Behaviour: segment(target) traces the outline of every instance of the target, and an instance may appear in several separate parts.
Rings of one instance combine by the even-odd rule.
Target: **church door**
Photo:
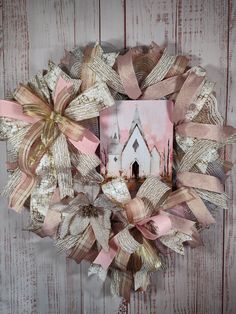
[[[136,179],[140,178],[139,177],[139,165],[137,161],[135,161],[132,165],[132,177],[134,177]]]

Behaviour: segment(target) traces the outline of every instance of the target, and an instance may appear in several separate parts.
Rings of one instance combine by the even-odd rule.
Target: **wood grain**
[[[93,42],[100,41],[100,0],[90,0],[86,1],[80,0],[75,0],[74,5],[74,12],[75,16],[74,23],[75,28],[74,31],[75,45],[85,46],[89,43]]]
[[[65,50],[77,45],[83,46],[90,42],[99,41],[109,43],[118,48],[128,47],[138,44],[148,44],[153,40],[161,45],[167,45],[170,53],[182,53],[190,55],[192,64],[200,64],[207,69],[208,77],[215,81],[220,110],[229,124],[236,125],[235,105],[236,97],[235,77],[236,73],[235,55],[236,47],[236,5],[234,0],[85,0],[0,0],[0,97],[4,97],[14,89],[19,81],[24,82],[39,70],[46,67],[49,57],[57,63]],[[146,294],[139,293],[133,294],[129,305],[118,298],[112,298],[109,289],[109,282],[104,285],[97,279],[87,277],[88,264],[84,263],[78,265],[74,262],[66,259],[64,255],[58,255],[50,239],[42,239],[21,229],[28,223],[28,214],[19,215],[7,209],[7,201],[1,199],[0,240],[0,313],[6,314],[25,313],[48,313],[52,314],[97,313],[122,313],[139,314],[143,313],[164,314],[184,313],[191,314],[232,314],[236,313],[236,300],[234,296],[236,288],[236,216],[235,212],[236,204],[236,172],[235,167],[227,182],[226,187],[232,199],[229,211],[213,212],[218,224],[202,233],[205,246],[194,250],[187,249],[185,257],[174,254],[167,256],[167,269],[158,273],[153,276],[151,285]],[[8,178],[3,166],[6,158],[4,143],[0,143],[1,188]],[[236,149],[228,148],[225,155],[235,161]]]
[[[27,12],[28,33],[29,39],[28,47],[29,59],[29,71],[30,76],[47,67],[48,63],[48,60],[52,60],[57,64],[64,53],[64,49],[71,49],[75,46],[74,29],[74,0],[64,1],[52,1],[48,0],[44,1],[28,0],[26,8]]]
[[[125,31],[126,33],[125,24],[125,0],[113,0],[109,1],[109,6],[106,0],[100,0],[100,19],[101,41],[106,45],[112,45],[116,49],[120,49],[124,48],[126,44],[125,40],[126,40]]]
[[[217,99],[219,104],[219,108],[224,117],[226,109],[226,104],[227,60],[227,43],[228,21],[228,7],[227,2],[217,1],[190,1],[184,0],[179,2],[178,9],[177,37],[178,52],[189,55],[192,65],[200,65],[206,68],[208,77],[216,83]],[[181,272],[177,277],[174,288],[176,297],[176,308],[181,314],[187,310],[193,313],[221,313],[222,309],[222,292],[223,242],[223,210],[218,210],[213,212],[216,219],[216,225],[203,232],[202,236],[205,247],[190,251],[188,257],[192,264],[185,260],[184,266],[186,273]],[[185,280],[185,289],[179,290],[178,286]]]
[[[1,304],[1,309],[2,313],[17,313],[20,307],[22,312],[34,311],[36,296],[36,290],[31,288],[35,286],[35,276],[36,272],[32,269],[33,260],[35,256],[29,256],[33,248],[30,242],[30,236],[26,233],[22,232],[22,227],[25,220],[25,215],[20,216],[7,210],[6,203],[4,200],[1,207],[1,218],[0,222],[1,242],[0,253],[1,259],[0,263],[1,275],[1,290],[0,294]],[[3,70],[5,75],[4,86],[4,94],[7,95],[16,85],[20,81],[27,81],[29,72],[28,63],[28,39],[27,20],[26,3],[24,0],[20,1],[8,0],[3,2],[2,6],[3,12],[2,11],[3,31],[3,54],[4,58],[3,63]],[[5,181],[6,175],[0,178]],[[4,160],[0,163],[4,166]],[[6,157],[1,155],[1,158]]]
[[[127,46],[132,46],[140,44],[150,44],[152,40],[161,45],[168,45],[169,53],[175,53],[176,45],[176,14],[177,2],[176,0],[164,1],[142,0],[126,0],[126,40]]]

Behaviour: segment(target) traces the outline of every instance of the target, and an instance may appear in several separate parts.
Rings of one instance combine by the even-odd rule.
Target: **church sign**
[[[106,180],[122,176],[129,182],[136,181],[142,181],[150,175],[157,176],[167,182],[171,182],[172,170],[172,151],[173,127],[172,120],[173,102],[165,100],[140,100],[136,101],[128,100],[126,101],[117,101],[115,106],[109,108],[102,111],[100,118],[100,154],[102,162],[101,169],[101,173]]]

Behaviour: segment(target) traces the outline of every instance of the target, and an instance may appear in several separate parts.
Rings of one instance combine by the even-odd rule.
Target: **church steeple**
[[[120,131],[118,122],[117,111],[117,107],[116,105],[114,109],[113,120],[113,134],[112,134],[110,143],[117,144],[121,143],[120,142]]]
[[[129,133],[131,134],[137,124],[138,128],[139,127],[141,133],[143,134],[143,131],[141,122],[138,109],[136,105],[136,107],[134,112],[134,116],[132,121],[131,126]]]
[[[117,155],[118,157],[121,152],[121,151],[120,134],[120,130],[118,121],[117,110],[117,105],[115,105],[113,115],[113,121],[112,134],[110,138],[108,150],[108,154]]]

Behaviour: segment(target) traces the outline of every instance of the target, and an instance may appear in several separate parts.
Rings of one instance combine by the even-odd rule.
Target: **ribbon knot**
[[[143,201],[140,197],[136,197],[126,202],[128,203],[124,204],[124,209],[125,209],[128,220],[131,224],[135,224],[139,222],[138,221],[142,220],[146,215],[145,214],[145,205]]]
[[[142,198],[138,197],[134,197],[136,198],[132,199],[127,203],[124,206],[129,223],[134,224],[135,226],[142,234],[146,239],[155,240],[159,237],[168,233],[172,229],[173,225],[172,220],[173,216],[165,212],[160,208],[155,215],[151,216],[151,214],[144,202]],[[183,224],[187,222],[183,220]],[[173,218],[176,219],[176,217]]]
[[[59,117],[58,116],[60,115],[55,112],[53,110],[50,115],[49,119],[55,121],[53,122],[58,122],[59,121]],[[60,116],[61,118],[61,115]]]
[[[58,124],[58,123],[62,124],[64,123],[68,123],[68,121],[69,119],[65,117],[61,114],[55,111],[51,111],[49,118],[49,120],[52,120],[53,122]]]

